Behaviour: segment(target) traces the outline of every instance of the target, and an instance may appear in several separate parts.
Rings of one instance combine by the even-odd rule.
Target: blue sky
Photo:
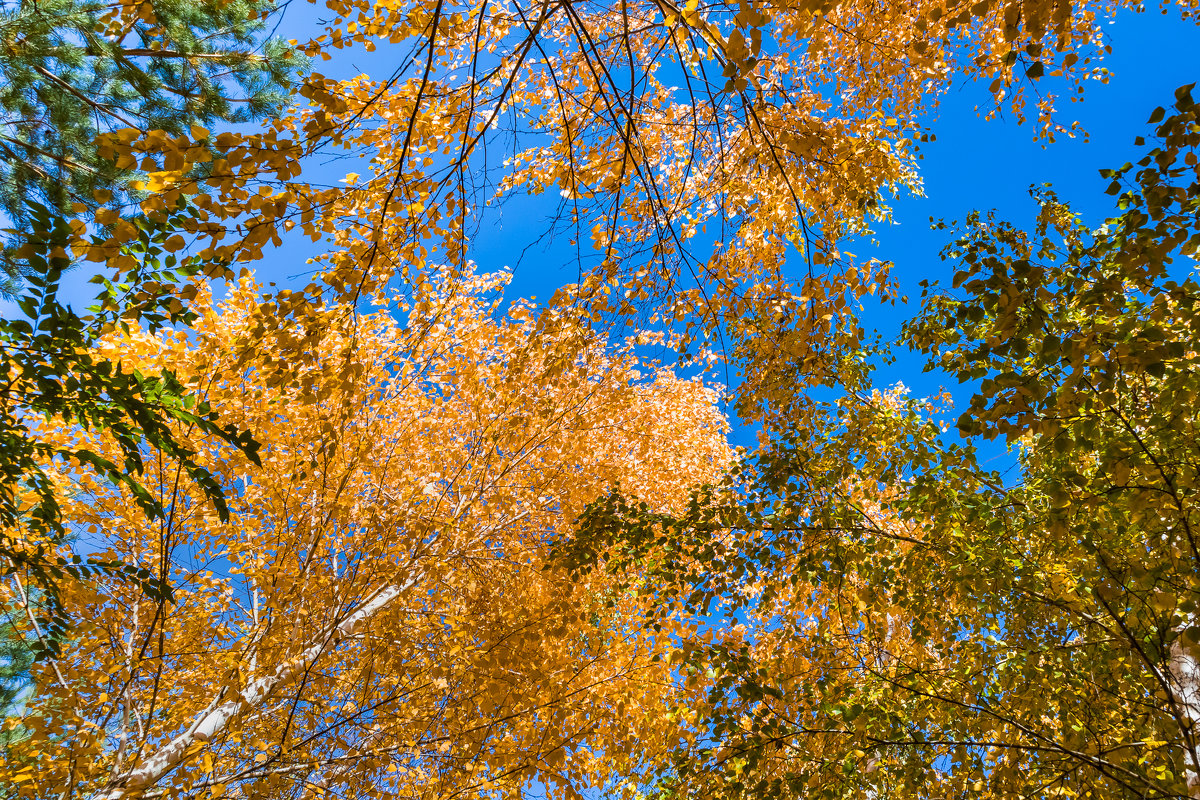
[[[1091,140],[1061,138],[1050,145],[1033,141],[1033,129],[1008,117],[984,121],[974,109],[991,101],[985,86],[963,81],[947,94],[933,120],[938,141],[923,145],[922,173],[926,197],[901,197],[894,199],[895,224],[879,226],[875,250],[861,243],[851,248],[861,257],[875,256],[896,262],[901,280],[910,290],[922,279],[951,273],[937,258],[947,232],[929,232],[928,218],[960,219],[973,209],[997,208],[1002,216],[1023,224],[1035,209],[1028,195],[1029,185],[1050,182],[1082,211],[1103,217],[1110,205],[1097,170],[1122,164],[1133,156],[1132,138],[1148,131],[1145,121],[1155,106],[1169,104],[1176,87],[1200,79],[1196,64],[1200,51],[1200,26],[1155,11],[1141,14],[1125,12],[1106,26],[1114,52],[1103,63],[1114,75],[1108,84],[1090,83],[1084,102],[1062,104],[1063,120],[1080,119]],[[490,211],[475,247],[475,258],[483,270],[517,266],[517,281],[525,294],[549,295],[555,286],[574,277],[574,262],[566,248],[533,246],[522,260],[521,251],[539,236],[557,198],[512,203],[513,208]],[[316,62],[313,67],[330,76],[391,72],[393,65],[386,45],[370,55],[359,50],[337,52],[331,62]],[[255,268],[265,279],[286,283],[292,275],[304,273],[303,256],[316,251],[298,240],[268,254]],[[322,8],[306,4],[289,8],[279,35],[304,39],[315,33]],[[347,172],[364,170],[345,160],[306,166],[305,179],[333,182]],[[1046,91],[1054,91],[1054,79],[1048,77],[1039,82]],[[558,266],[570,261],[569,275]]]
[[[1098,223],[1113,210],[1098,169],[1118,166],[1134,158],[1133,138],[1149,131],[1146,121],[1154,107],[1171,103],[1176,87],[1199,80],[1200,26],[1179,19],[1177,14],[1123,12],[1105,26],[1113,51],[1103,64],[1112,73],[1108,83],[1092,82],[1081,102],[1062,104],[1062,121],[1080,120],[1089,138],[1060,138],[1052,144],[1034,140],[1032,126],[1020,124],[1009,115],[985,121],[975,108],[992,102],[985,86],[962,80],[946,94],[932,121],[937,139],[924,145],[921,166],[925,197],[903,196],[893,199],[894,222],[877,226],[875,239],[847,246],[861,258],[874,257],[895,262],[895,273],[905,293],[916,299],[920,280],[946,280],[956,270],[938,257],[951,232],[930,230],[929,219],[960,220],[973,210],[996,209],[1001,217],[1028,228],[1037,209],[1029,194],[1030,185],[1049,183],[1088,220]],[[473,252],[482,271],[515,268],[511,295],[549,297],[557,286],[577,276],[573,252],[564,241],[529,247],[543,233],[558,198],[541,198],[515,201],[488,213]],[[930,395],[948,388],[959,399],[969,395],[968,387],[956,387],[951,376],[922,373],[923,358],[903,353],[897,363],[880,371],[880,383],[904,382],[916,395]],[[308,275],[302,259],[314,252],[314,245],[296,240],[269,254],[256,268],[262,279],[299,285]],[[330,76],[391,71],[387,46],[372,54],[343,52],[316,67]],[[892,339],[915,309],[911,306],[868,308],[867,323]],[[308,38],[318,10],[310,5],[290,10],[282,35]],[[350,171],[366,171],[341,160],[312,170],[330,183]],[[753,431],[734,422],[734,443],[753,445]],[[986,458],[1009,461],[1001,445],[988,446]],[[1053,77],[1040,80],[1044,91],[1055,91]]]
[[[1176,88],[1200,80],[1200,26],[1154,12],[1141,14],[1123,13],[1106,26],[1114,52],[1103,63],[1113,74],[1107,84],[1092,83],[1082,102],[1068,104],[1062,110],[1082,123],[1089,138],[1059,139],[1053,144],[1033,141],[1033,130],[1008,117],[985,122],[974,108],[987,102],[986,87],[966,83],[946,96],[936,117],[936,141],[925,146],[922,168],[925,197],[899,197],[894,204],[894,224],[878,227],[876,248],[857,247],[855,253],[893,261],[903,290],[914,302],[907,307],[879,307],[867,318],[887,337],[898,335],[901,323],[914,313],[921,279],[948,282],[957,267],[938,256],[951,237],[951,230],[931,230],[929,219],[960,220],[973,210],[996,209],[999,216],[1027,229],[1032,226],[1037,206],[1028,193],[1031,186],[1049,182],[1088,224],[1097,225],[1114,212],[1114,198],[1103,192],[1110,181],[1100,178],[1099,169],[1116,167],[1140,157],[1132,141],[1152,129],[1145,123],[1156,106],[1170,106]],[[924,359],[919,354],[902,352],[894,365],[879,370],[878,379],[885,384],[901,381],[920,397],[948,389],[958,402],[970,397],[970,386],[959,386],[951,375],[923,372]],[[981,443],[981,458],[993,468],[1010,468],[1015,461],[1000,442]]]
[[[1141,14],[1124,12],[1105,26],[1113,51],[1104,64],[1113,74],[1108,84],[1091,83],[1083,102],[1064,104],[1063,119],[1079,119],[1089,134],[1088,140],[1061,138],[1053,144],[1034,141],[1032,128],[1007,117],[985,121],[975,109],[990,102],[986,87],[962,80],[945,97],[932,121],[937,140],[923,146],[924,197],[902,196],[893,200],[894,222],[877,226],[876,243],[861,241],[848,246],[861,258],[874,257],[893,261],[904,292],[916,298],[921,279],[946,280],[954,267],[941,261],[938,254],[949,238],[949,231],[930,231],[929,219],[962,220],[972,209],[997,209],[1001,217],[1027,227],[1036,209],[1027,192],[1032,184],[1050,183],[1090,221],[1100,222],[1113,208],[1097,170],[1117,166],[1135,157],[1134,137],[1149,131],[1145,121],[1156,106],[1170,104],[1176,87],[1199,80],[1200,26],[1153,11]],[[540,198],[534,201],[519,201],[487,216],[473,255],[483,271],[515,267],[513,294],[548,297],[558,285],[575,277],[574,259],[563,243],[531,247],[523,260],[520,252],[541,234],[556,199]],[[253,266],[261,280],[299,287],[306,283],[310,268],[303,262],[319,248],[297,236]],[[881,373],[882,383],[903,380],[916,394],[927,395],[952,386],[951,377],[921,374],[922,358],[909,354]],[[394,57],[385,46],[371,55],[356,51],[338,53],[332,62],[318,62],[314,67],[332,76],[389,71]],[[308,3],[290,6],[278,35],[306,39],[314,34],[323,8]],[[869,308],[867,322],[891,338],[913,310],[912,306]],[[365,171],[348,160],[306,167],[305,179],[331,183],[350,171]],[[82,306],[91,295],[83,270],[72,276],[69,296]],[[741,429],[734,436],[741,443],[750,444],[748,431]],[[1039,82],[1054,91],[1052,77]]]

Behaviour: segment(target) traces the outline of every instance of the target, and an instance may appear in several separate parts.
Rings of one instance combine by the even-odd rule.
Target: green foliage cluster
[[[264,37],[264,26],[271,7],[255,0],[150,0],[110,3],[93,0],[19,0],[0,4],[0,211],[15,225],[1,265],[10,277],[28,274],[31,268],[12,252],[30,221],[33,204],[46,206],[59,216],[68,215],[76,203],[93,210],[108,193],[125,194],[132,170],[97,155],[96,135],[124,128],[180,134],[194,125],[249,122],[283,109],[293,78],[303,59],[279,39]]]
[[[63,558],[56,553],[70,532],[58,503],[64,488],[51,474],[62,468],[88,470],[131,491],[151,518],[163,515],[161,503],[140,484],[147,454],[156,452],[178,460],[223,517],[229,514],[222,489],[173,432],[178,425],[234,446],[254,460],[257,446],[249,435],[219,425],[211,408],[195,399],[170,371],[147,376],[95,355],[93,345],[111,327],[142,321],[152,332],[165,325],[189,325],[193,318],[180,285],[198,276],[202,264],[172,255],[189,210],[184,205],[160,219],[133,218],[135,235],[112,258],[92,315],[83,317],[57,298],[61,277],[70,266],[71,218],[110,202],[118,204],[138,199],[128,184],[139,164],[115,162],[101,155],[96,137],[110,131],[185,133],[194,126],[249,122],[282,111],[302,58],[280,40],[264,35],[271,7],[255,0],[153,0],[107,3],[86,0],[0,3],[0,211],[11,223],[0,254],[4,293],[27,289],[17,302],[26,317],[0,320],[0,575],[23,575],[39,617],[35,656],[55,655],[68,627],[57,598],[63,580],[108,577],[138,582],[151,597],[170,597],[166,580],[132,564]],[[87,447],[87,438],[100,430],[120,444],[119,464]],[[53,444],[45,429],[60,425],[78,430],[76,445]]]
[[[150,519],[164,516],[163,503],[140,483],[148,452],[158,452],[179,463],[191,480],[201,487],[223,521],[229,513],[222,487],[176,434],[176,426],[233,446],[257,463],[257,444],[248,433],[220,425],[208,403],[198,401],[170,370],[148,375],[98,356],[94,347],[103,331],[141,321],[151,333],[167,325],[190,325],[195,314],[176,297],[176,285],[198,274],[203,265],[193,259],[181,260],[164,249],[167,238],[174,236],[185,208],[157,223],[139,219],[139,237],[121,247],[122,261],[134,264],[114,281],[100,275],[95,280],[103,286],[92,316],[82,317],[58,300],[59,281],[71,262],[65,252],[71,227],[44,207],[35,207],[22,256],[30,266],[29,289],[19,302],[26,318],[0,320],[0,559],[0,574],[24,573],[42,594],[44,611],[37,653],[53,655],[66,624],[57,604],[58,587],[65,578],[88,579],[100,574],[137,581],[153,597],[170,597],[166,579],[135,566],[98,560],[69,561],[53,553],[69,533],[58,502],[63,488],[49,471],[63,466],[87,470],[130,491]],[[88,447],[88,435],[100,431],[118,444],[122,459],[119,464]],[[45,434],[42,426],[64,426],[78,431],[70,445]]]
[[[2,626],[0,630],[0,713],[6,716],[11,713],[23,694],[27,691],[29,672],[34,662],[34,648],[10,626]],[[5,742],[0,737],[0,748]]]

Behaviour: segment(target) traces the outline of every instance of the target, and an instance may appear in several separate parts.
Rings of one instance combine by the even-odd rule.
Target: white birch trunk
[[[1185,652],[1178,640],[1171,645],[1169,668],[1175,694],[1175,701],[1189,729],[1187,739],[1193,742],[1200,723],[1200,664],[1195,657]],[[1185,756],[1185,774],[1188,790],[1188,796],[1195,799],[1200,799],[1200,769],[1196,761],[1196,750],[1190,745]]]
[[[268,702],[279,688],[307,669],[325,652],[356,632],[376,614],[386,607],[416,582],[412,578],[401,585],[391,585],[379,589],[337,624],[331,626],[302,651],[265,675],[250,682],[243,691],[231,697],[224,691],[215,696],[206,709],[197,716],[189,728],[140,762],[112,780],[93,800],[122,800],[139,796],[183,763],[191,747],[198,742],[205,742],[224,732],[232,720]]]

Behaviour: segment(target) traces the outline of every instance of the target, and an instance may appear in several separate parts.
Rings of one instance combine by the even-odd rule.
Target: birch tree
[[[132,370],[168,365],[233,424],[256,431],[263,470],[209,436],[194,441],[208,468],[230,489],[230,520],[224,524],[175,464],[161,460],[151,485],[169,511],[162,520],[148,520],[128,497],[87,473],[62,473],[72,483],[70,515],[84,543],[116,558],[144,565],[171,583],[175,602],[154,602],[123,584],[74,584],[64,600],[79,623],[60,660],[35,666],[36,697],[19,723],[26,732],[0,771],[0,779],[27,797],[322,796],[332,793],[387,797],[514,796],[535,779],[561,796],[613,782],[667,745],[667,709],[680,700],[654,638],[635,624],[638,601],[605,580],[574,582],[545,559],[545,545],[609,484],[618,483],[660,507],[681,509],[690,486],[716,476],[730,458],[712,389],[639,362],[628,348],[609,348],[572,318],[540,318],[527,305],[500,312],[496,278],[449,274],[420,299],[362,316],[335,306],[311,309],[301,326],[246,282],[217,307],[200,295],[194,335],[115,334],[100,347]]]

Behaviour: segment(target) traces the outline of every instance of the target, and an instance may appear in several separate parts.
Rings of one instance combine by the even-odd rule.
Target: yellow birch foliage
[[[151,211],[190,193],[201,208],[195,231],[210,236],[211,253],[234,259],[256,259],[264,246],[295,226],[335,244],[322,260],[328,283],[344,295],[369,296],[397,274],[417,283],[430,263],[464,263],[486,206],[521,193],[559,195],[558,215],[549,225],[577,246],[578,280],[562,296],[583,301],[599,316],[646,313],[708,327],[752,309],[744,287],[770,285],[785,300],[783,266],[788,254],[803,253],[811,275],[837,270],[836,239],[882,213],[888,190],[919,186],[915,144],[929,133],[920,121],[954,79],[987,81],[996,105],[1037,120],[1037,131],[1050,138],[1073,130],[1056,116],[1062,91],[1074,98],[1087,80],[1105,78],[1096,60],[1105,50],[1101,24],[1120,9],[1141,7],[1125,0],[916,0],[909,2],[798,0],[794,2],[634,0],[595,2],[329,0],[330,21],[323,34],[299,46],[314,57],[328,58],[344,49],[395,52],[387,73],[338,79],[314,73],[300,90],[305,104],[258,136],[195,130],[190,138],[114,133],[106,150],[122,164],[143,164]],[[317,187],[301,179],[299,160],[322,151],[359,157],[343,188]],[[1196,0],[1179,0],[1181,14],[1193,14]],[[103,258],[104,244],[91,248],[91,257]]]
[[[577,582],[547,563],[545,549],[604,488],[617,483],[659,508],[681,511],[692,485],[715,478],[729,463],[725,424],[708,387],[641,364],[628,348],[613,350],[566,318],[536,317],[527,306],[502,314],[494,297],[501,279],[448,274],[422,301],[368,316],[314,306],[305,329],[280,327],[274,304],[246,280],[218,307],[203,294],[194,335],[112,337],[107,347],[129,369],[170,368],[261,442],[262,471],[208,441],[194,443],[230,491],[232,518],[226,525],[169,462],[147,484],[163,494],[167,519],[148,521],[131,500],[85,474],[74,475],[69,512],[87,545],[162,573],[174,588],[174,602],[154,603],[125,585],[73,584],[64,599],[79,622],[61,660],[37,667],[35,697],[21,723],[28,732],[0,767],[0,778],[27,797],[302,796],[392,797],[515,796],[534,779],[561,797],[618,778],[670,746],[668,709],[687,699],[672,684],[654,638],[638,625],[638,600],[602,577]]]

